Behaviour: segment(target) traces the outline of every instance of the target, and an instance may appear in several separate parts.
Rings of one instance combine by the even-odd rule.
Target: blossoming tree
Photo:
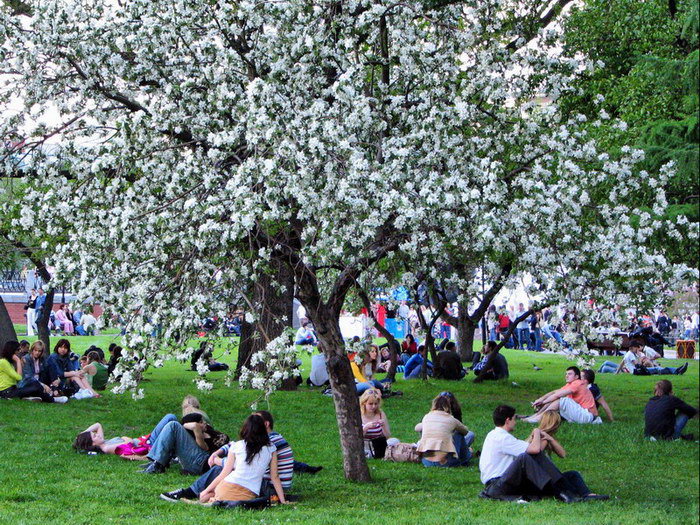
[[[445,248],[474,261],[484,253],[495,266],[501,243],[518,239],[519,258],[538,274],[540,287],[561,297],[593,290],[601,296],[630,282],[630,276],[649,276],[664,262],[653,252],[620,253],[631,237],[641,243],[660,223],[645,215],[632,228],[624,198],[632,184],[662,185],[664,173],[635,178],[636,152],[614,160],[601,153],[574,119],[562,121],[555,103],[541,108],[534,101],[541,92],[557,98],[581,64],[549,52],[550,42],[542,34],[539,46],[524,47],[565,2],[557,2],[554,9],[512,1],[430,2],[351,1],[347,2],[179,2],[86,0],[81,2],[36,1],[25,18],[4,12],[2,54],[7,66],[1,88],[4,136],[25,136],[23,176],[35,184],[27,195],[37,206],[24,210],[14,226],[26,229],[48,228],[59,215],[70,236],[53,257],[61,275],[71,276],[82,294],[95,296],[129,319],[129,350],[139,363],[163,359],[204,314],[227,312],[229,298],[284,265],[292,274],[297,295],[315,326],[329,370],[347,478],[368,480],[355,388],[338,321],[345,297],[364,271],[389,257],[404,257],[409,265],[437,278]],[[60,143],[60,155],[48,156],[31,147],[51,139]],[[280,339],[270,339],[271,355],[279,355]],[[11,156],[6,156],[5,173],[17,172]],[[264,305],[250,301],[250,312],[259,312]],[[35,126],[50,114],[53,123]],[[134,376],[124,373],[125,387]]]

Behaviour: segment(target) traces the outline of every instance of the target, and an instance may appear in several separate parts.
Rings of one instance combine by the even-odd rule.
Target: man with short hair
[[[540,397],[531,404],[538,411],[531,416],[523,418],[528,423],[538,423],[543,413],[548,410],[559,411],[562,418],[574,423],[593,423],[598,424],[603,423],[598,414],[594,398],[587,386],[581,379],[581,373],[579,368],[575,366],[567,367],[565,378],[565,385]]]
[[[668,440],[681,438],[689,440],[693,439],[694,435],[681,435],[682,431],[689,419],[697,415],[698,410],[673,395],[672,384],[669,380],[661,380],[656,383],[653,397],[648,402],[645,408],[645,437]]]
[[[538,428],[533,431],[530,443],[518,439],[512,435],[516,425],[515,409],[506,405],[500,405],[494,410],[493,417],[495,427],[486,437],[483,445],[479,463],[481,481],[486,486],[479,496],[490,499],[511,500],[518,499],[528,501],[530,497],[553,496],[567,503],[599,499],[608,499],[608,496],[592,494],[577,471],[561,472],[543,452],[548,444],[553,438]]]
[[[509,377],[508,365],[504,356],[499,352],[493,356],[498,344],[494,341],[488,341],[486,345],[483,349],[483,357],[479,360],[478,351],[475,355],[475,362],[472,368],[481,381],[486,380],[497,380]]]
[[[454,342],[450,341],[445,344],[445,349],[437,354],[434,369],[433,376],[438,379],[455,380],[460,380],[466,375],[466,371],[463,369],[460,358],[456,351],[456,346]]]
[[[304,322],[297,332],[295,342],[296,345],[309,345],[316,346],[318,342],[316,335],[313,330],[309,322]]]

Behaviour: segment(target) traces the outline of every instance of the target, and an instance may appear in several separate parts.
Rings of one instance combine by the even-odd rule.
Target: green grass
[[[165,412],[178,412],[183,395],[195,392],[217,428],[234,436],[258,392],[224,387],[222,374],[213,374],[217,387],[211,393],[197,393],[185,365],[173,362],[146,372],[145,399],[138,401],[108,393],[100,400],[71,401],[68,405],[46,405],[21,401],[0,401],[0,523],[132,524],[251,523],[303,523],[320,524],[363,523],[571,523],[698,523],[698,444],[685,442],[650,442],[643,439],[643,408],[657,378],[601,375],[598,382],[615,415],[616,422],[592,426],[564,425],[557,435],[569,455],[556,461],[561,470],[578,469],[593,491],[610,494],[612,501],[571,505],[548,501],[524,505],[487,501],[477,498],[481,486],[476,465],[461,469],[426,469],[419,465],[371,461],[372,484],[345,482],[332,400],[304,386],[297,391],[274,394],[270,408],[276,418],[276,428],[291,442],[297,459],[326,467],[317,476],[295,476],[294,491],[304,497],[299,504],[260,511],[224,511],[159,500],[158,493],[188,485],[194,478],[184,477],[174,468],[161,475],[137,474],[139,464],[111,456],[79,456],[69,447],[75,435],[95,421],[103,423],[107,436],[146,434]],[[510,380],[493,384],[474,385],[470,380],[458,382],[434,381],[399,381],[394,388],[404,391],[404,396],[390,398],[384,405],[394,436],[407,443],[418,439],[413,427],[428,410],[432,397],[442,390],[453,390],[463,404],[465,424],[477,433],[477,449],[492,426],[490,413],[498,403],[511,403],[522,413],[536,396],[561,385],[568,361],[560,356],[535,354],[506,350],[511,372]],[[698,405],[698,363],[693,361],[687,374],[672,378],[677,394],[691,404]],[[76,352],[96,343],[105,348],[117,335],[70,338]],[[524,439],[532,427],[519,423],[514,434]],[[698,434],[698,419],[690,421],[686,431]],[[543,370],[531,370],[535,361]]]

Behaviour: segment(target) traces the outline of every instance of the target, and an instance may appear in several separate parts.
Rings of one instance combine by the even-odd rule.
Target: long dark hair
[[[68,339],[63,338],[58,340],[54,348],[54,353],[58,353],[58,349],[63,346],[67,348],[68,352],[70,353],[71,348],[70,343]]]
[[[4,358],[11,364],[14,366],[13,359],[12,359],[15,354],[19,349],[21,345],[17,341],[13,340],[8,340],[5,344],[0,354],[0,358]]]
[[[246,463],[250,464],[263,447],[270,444],[269,438],[263,417],[257,414],[251,414],[245,421],[240,431],[240,438],[245,441],[246,449]]]

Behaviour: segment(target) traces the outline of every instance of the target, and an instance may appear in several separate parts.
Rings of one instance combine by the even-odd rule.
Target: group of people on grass
[[[149,474],[164,473],[174,462],[178,463],[183,473],[199,476],[189,487],[161,493],[161,498],[169,501],[194,500],[205,504],[219,502],[244,502],[263,505],[268,503],[270,498],[281,503],[287,503],[294,473],[315,473],[323,469],[296,461],[291,447],[284,437],[274,429],[274,419],[268,411],[257,411],[246,418],[240,430],[238,440],[230,440],[229,436],[212,428],[210,417],[202,410],[198,398],[186,395],[182,404],[182,416],[180,420],[173,414],[166,414],[149,434],[136,438],[125,436],[105,439],[103,427],[97,422],[76,436],[73,447],[80,452],[113,454],[132,459],[147,459],[142,472]]]
[[[49,312],[48,326],[49,330],[66,336],[81,335],[95,335],[97,324],[97,320],[90,310],[85,311],[79,306],[74,308],[68,304],[60,304],[58,308]],[[46,296],[42,287],[37,289],[31,289],[24,307],[26,313],[27,331],[27,336],[33,336],[38,330],[36,322],[42,314],[45,307]]]
[[[64,338],[57,341],[51,354],[48,356],[44,345],[39,339],[30,345],[28,341],[7,341],[3,347],[0,357],[0,398],[11,399],[15,398],[35,400],[50,403],[65,403],[70,399],[82,399],[102,397],[98,392],[104,390],[121,354],[121,347],[111,344],[112,357],[109,363],[105,362],[104,352],[99,347],[91,346],[82,357],[71,351],[70,341]]]

